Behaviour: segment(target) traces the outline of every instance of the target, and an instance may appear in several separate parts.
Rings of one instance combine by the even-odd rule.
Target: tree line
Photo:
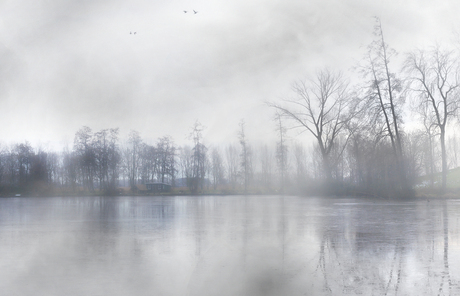
[[[460,68],[458,52],[436,45],[427,49],[416,49],[401,56],[386,42],[380,21],[376,19],[374,37],[361,61],[356,65],[353,77],[346,77],[343,73],[329,69],[319,70],[313,78],[293,84],[294,98],[268,102],[274,113],[272,125],[277,137],[277,142],[254,145],[247,137],[244,119],[235,130],[234,143],[223,146],[208,144],[203,138],[204,127],[197,120],[190,130],[189,145],[178,146],[170,136],[161,137],[153,144],[147,144],[137,131],[131,131],[127,139],[120,141],[118,128],[94,132],[87,126],[76,132],[72,149],[55,152],[34,149],[28,142],[0,148],[0,193],[27,192],[84,192],[114,194],[123,186],[134,192],[143,184],[154,182],[168,183],[186,193],[197,194],[206,192],[223,193],[257,193],[360,194],[385,197],[397,197],[412,196],[415,184],[420,185],[420,176],[425,176],[424,186],[446,192],[448,169],[458,167],[458,138],[454,135],[449,136],[449,128],[457,123],[460,98],[459,81]],[[314,138],[314,145],[296,142],[288,133],[290,129],[308,133]],[[405,124],[408,119],[416,123],[417,128],[408,129]],[[440,182],[435,178],[437,172],[441,174]]]
[[[319,194],[360,194],[384,196],[397,193],[395,185],[399,183],[393,149],[390,142],[372,142],[360,131],[348,137],[344,134],[337,137],[332,147],[327,142],[322,148],[318,145],[308,146],[287,135],[287,122],[283,121],[281,112],[274,116],[273,126],[279,140],[270,144],[251,144],[246,135],[246,126],[243,119],[235,130],[234,143],[223,146],[212,146],[204,141],[202,134],[204,128],[198,121],[192,126],[188,145],[177,146],[170,136],[159,137],[154,145],[146,144],[138,132],[131,131],[127,139],[120,140],[119,129],[105,129],[95,132],[88,127],[83,127],[75,133],[73,147],[58,152],[32,147],[28,142],[0,147],[0,195],[19,194],[119,194],[122,186],[129,194],[137,192],[139,185],[155,182],[171,184],[176,193],[194,194],[209,193],[230,194],[234,193]],[[406,168],[410,174],[405,175],[415,180],[418,176],[435,171],[441,171],[442,161],[432,161],[443,153],[422,130],[404,135],[405,161]],[[458,167],[459,138],[451,137],[446,141],[449,168]],[[324,154],[330,159],[326,167],[323,161]]]
[[[260,155],[256,158],[245,134],[245,124],[242,119],[235,133],[235,141],[239,144],[230,144],[225,147],[205,145],[202,133],[205,127],[197,120],[192,127],[189,138],[190,145],[177,146],[171,136],[164,136],[157,139],[155,145],[147,144],[137,131],[131,131],[126,140],[119,139],[119,128],[105,129],[94,132],[88,127],[83,127],[75,133],[72,149],[66,148],[59,152],[47,151],[42,148],[35,149],[27,142],[8,146],[4,145],[0,147],[0,194],[63,194],[67,193],[88,194],[119,194],[121,187],[128,189],[128,193],[137,193],[139,185],[156,182],[166,183],[187,193],[196,194],[208,192],[223,193],[260,193],[279,192],[276,170],[278,157],[267,145],[259,146]]]
[[[322,179],[329,189],[337,186],[353,188],[355,192],[383,196],[411,196],[416,182],[421,175],[430,176],[432,188],[435,182],[435,173],[441,172],[440,192],[445,192],[447,188],[448,154],[448,142],[447,133],[449,124],[458,121],[460,73],[458,52],[436,45],[426,49],[416,49],[405,54],[401,60],[396,51],[386,42],[380,21],[377,17],[374,32],[374,38],[361,61],[356,67],[357,77],[352,77],[357,82],[352,85],[341,73],[326,69],[320,70],[314,78],[306,82],[297,82],[293,88],[296,98],[270,103],[281,116],[314,137],[320,160]],[[406,129],[404,124],[407,119],[417,122],[418,129]],[[457,147],[454,147],[450,159],[457,155]],[[412,110],[407,116],[407,109]]]

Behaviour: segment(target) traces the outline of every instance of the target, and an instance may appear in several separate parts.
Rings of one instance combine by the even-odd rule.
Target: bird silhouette
[[[184,13],[187,13],[186,9],[185,11],[184,9]]]
[[[199,12],[194,10],[193,9],[194,14],[197,14]]]
[[[137,32],[134,32],[135,35]]]
[[[129,33],[132,34],[132,32]]]

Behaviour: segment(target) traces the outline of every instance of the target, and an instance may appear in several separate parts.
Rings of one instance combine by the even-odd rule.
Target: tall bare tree
[[[62,165],[63,167],[62,172],[64,181],[63,182],[67,188],[69,188],[73,191],[75,191],[77,185],[78,179],[78,162],[79,164],[78,158],[75,152],[66,147],[63,151],[61,155],[62,159]]]
[[[299,143],[296,143],[293,148],[294,162],[295,169],[296,175],[295,181],[298,190],[302,190],[308,177],[307,166],[307,160],[305,148]]]
[[[283,194],[285,189],[287,175],[288,155],[288,147],[286,143],[287,142],[286,137],[287,130],[282,121],[282,114],[277,110],[275,117],[276,126],[276,130],[278,134],[278,139],[276,147],[276,154],[277,166],[280,176],[280,189]]]
[[[223,162],[220,150],[218,148],[214,147],[212,150],[211,157],[212,158],[211,165],[213,184],[214,190],[216,190],[219,186],[223,184],[224,180],[224,169]]]
[[[240,128],[238,132],[238,136],[241,148],[240,155],[240,162],[241,176],[243,181],[244,193],[246,193],[250,182],[252,178],[252,152],[250,147],[247,141],[245,133],[245,123],[242,119],[239,124]]]
[[[412,52],[407,55],[404,66],[410,76],[411,88],[418,100],[418,104],[421,109],[429,109],[424,119],[429,120],[431,125],[434,125],[439,132],[441,150],[442,168],[442,190],[445,191],[447,184],[447,172],[446,129],[448,122],[456,116],[460,105],[460,97],[458,91],[460,85],[458,57],[454,56],[453,52],[440,49],[438,46],[429,51],[418,50]]]
[[[231,144],[230,145],[226,147],[225,153],[226,159],[227,176],[229,183],[229,184],[232,190],[235,190],[238,182],[238,170],[239,166],[238,161],[238,151],[236,146]]]
[[[198,120],[194,123],[190,137],[193,141],[194,145],[192,149],[193,152],[192,157],[192,175],[190,180],[188,181],[190,189],[193,194],[197,194],[198,190],[203,190],[205,183],[205,179],[207,168],[206,166],[208,162],[207,159],[207,147],[203,143],[203,137],[202,133],[204,128]]]
[[[453,135],[447,139],[447,152],[449,160],[448,163],[448,167],[451,168],[456,168],[458,167],[460,162],[460,146],[459,139],[457,135],[458,134]]]
[[[108,192],[114,192],[118,184],[120,171],[121,155],[118,144],[119,138],[119,128],[111,128],[109,131],[109,142],[107,150],[108,166],[107,179],[109,183],[108,188]]]
[[[30,182],[31,172],[31,168],[33,160],[34,154],[32,146],[27,142],[19,144],[15,146],[15,156],[17,157],[18,173],[19,186],[24,187]]]
[[[189,183],[192,178],[192,148],[186,145],[179,148],[179,161],[180,173],[182,177],[182,179],[185,179],[187,183],[186,185],[189,186]]]
[[[109,162],[108,157],[108,149],[109,145],[108,134],[108,129],[104,129],[94,134],[93,142],[93,146],[95,158],[96,172],[99,182],[99,187],[100,191],[108,189],[108,166]]]
[[[424,137],[423,145],[424,159],[424,170],[426,175],[429,175],[431,188],[435,187],[434,186],[434,179],[436,171],[435,152],[435,143],[434,139],[437,133],[432,112],[430,112],[431,107],[427,104],[421,105],[417,102],[415,110],[419,115],[421,117],[421,121],[423,125]]]
[[[382,123],[382,131],[384,132],[379,140],[388,139],[391,144],[393,155],[393,159],[388,159],[394,163],[395,169],[394,173],[398,175],[396,187],[399,195],[405,195],[410,193],[411,184],[408,183],[403,148],[402,111],[405,101],[406,92],[403,86],[403,82],[396,73],[391,71],[390,66],[390,61],[398,54],[395,50],[389,47],[385,40],[382,27],[380,20],[376,17],[376,24],[374,28],[374,41],[369,45],[365,60],[365,64],[361,67],[362,73],[366,81],[368,91],[366,95],[367,110],[370,117],[374,117],[373,124],[378,124]]]
[[[138,178],[139,172],[139,164],[141,152],[142,143],[142,139],[137,131],[133,130],[129,132],[128,140],[129,146],[125,153],[125,161],[130,164],[129,169],[129,174],[130,186],[132,190],[136,190],[136,186]]]
[[[258,153],[260,161],[260,183],[263,188],[264,192],[271,192],[273,188],[273,173],[274,159],[273,154],[270,148],[265,144],[259,148],[259,153]]]
[[[159,179],[162,183],[167,182],[172,184],[174,182],[176,169],[175,168],[176,148],[173,141],[172,137],[168,136],[164,136],[158,140],[157,144],[156,149],[158,164],[158,169],[157,171]]]
[[[95,157],[92,140],[93,135],[90,127],[84,126],[75,134],[74,143],[74,153],[78,159],[81,182],[84,188],[90,191],[94,191],[94,182],[93,184],[96,169],[95,168],[96,164]]]

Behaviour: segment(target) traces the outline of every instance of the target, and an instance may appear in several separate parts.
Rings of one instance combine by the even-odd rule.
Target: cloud
[[[122,130],[137,129],[144,135],[161,136],[165,133],[181,138],[197,118],[209,129],[209,136],[218,138],[235,132],[240,119],[245,118],[249,129],[254,129],[254,136],[270,134],[270,118],[270,111],[262,102],[289,95],[291,83],[323,67],[346,70],[361,58],[361,52],[372,38],[373,15],[380,16],[388,41],[392,47],[403,51],[434,36],[435,29],[445,33],[455,19],[448,7],[457,5],[447,1],[443,4],[415,1],[401,3],[396,1],[374,2],[360,0],[344,1],[332,0],[318,1],[197,1],[193,3],[182,1],[169,2],[138,0],[134,1],[108,0],[88,1],[41,1],[19,0],[0,3],[0,56],[0,101],[7,112],[0,120],[0,139],[12,139],[49,136],[55,138],[71,135],[81,126],[87,125],[93,128],[118,127]],[[197,14],[183,13],[183,10],[198,10]]]

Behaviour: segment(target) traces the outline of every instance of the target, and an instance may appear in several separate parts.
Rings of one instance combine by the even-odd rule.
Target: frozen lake
[[[460,201],[411,201],[407,202],[377,201],[349,198],[312,198],[269,196],[216,196],[194,197],[96,197],[0,198],[0,292],[4,295],[194,295],[460,295]]]

